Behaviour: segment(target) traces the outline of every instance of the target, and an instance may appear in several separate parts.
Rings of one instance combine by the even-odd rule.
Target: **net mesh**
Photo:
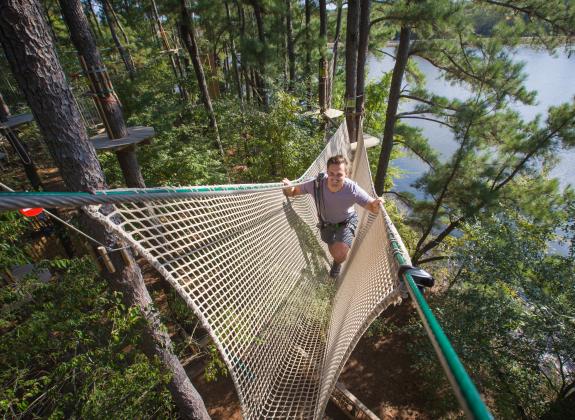
[[[211,335],[230,371],[246,418],[321,418],[338,376],[355,345],[372,320],[387,306],[399,298],[397,269],[389,240],[399,238],[385,211],[375,215],[357,207],[360,222],[355,241],[341,277],[337,284],[327,276],[331,261],[325,245],[320,241],[314,199],[309,195],[286,199],[279,187],[240,193],[204,194],[189,198],[117,205],[114,211],[106,216],[95,210],[92,215],[102,220],[123,237],[165,277],[185,300]],[[327,159],[336,153],[352,158],[345,123],[338,130],[302,178],[309,178],[324,170]],[[353,164],[353,177],[367,192],[374,193],[365,148],[360,143]]]

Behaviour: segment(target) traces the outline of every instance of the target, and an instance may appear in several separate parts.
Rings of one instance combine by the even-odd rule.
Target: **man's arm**
[[[385,202],[384,201],[383,197],[377,197],[379,198],[375,199],[366,205],[365,208],[371,212],[376,214],[378,213],[380,208],[380,204],[382,204]]]
[[[354,183],[354,190],[353,190],[355,197],[356,203],[361,206],[373,213],[377,214],[380,208],[380,204],[384,204],[384,199],[381,197],[374,199],[368,194],[356,183]]]
[[[290,181],[286,178],[282,179],[282,183],[287,187],[283,189],[284,196],[289,197],[294,197],[294,196],[302,194],[302,192],[300,186],[292,186],[291,181]]]

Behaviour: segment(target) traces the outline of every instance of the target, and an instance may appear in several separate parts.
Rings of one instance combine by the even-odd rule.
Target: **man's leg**
[[[350,249],[348,245],[342,242],[335,242],[328,246],[329,251],[335,262],[340,264],[344,262],[346,259]]]

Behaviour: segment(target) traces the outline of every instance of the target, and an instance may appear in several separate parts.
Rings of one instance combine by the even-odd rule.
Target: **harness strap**
[[[322,189],[322,181],[324,178],[324,173],[320,172],[314,181],[314,199],[316,206],[317,213],[319,222],[323,228],[326,224],[321,214]]]

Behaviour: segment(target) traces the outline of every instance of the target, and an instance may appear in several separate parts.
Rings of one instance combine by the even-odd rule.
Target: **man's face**
[[[329,165],[327,169],[328,181],[330,187],[340,189],[343,185],[344,181],[346,177],[346,163],[341,163],[339,164],[333,164]]]

